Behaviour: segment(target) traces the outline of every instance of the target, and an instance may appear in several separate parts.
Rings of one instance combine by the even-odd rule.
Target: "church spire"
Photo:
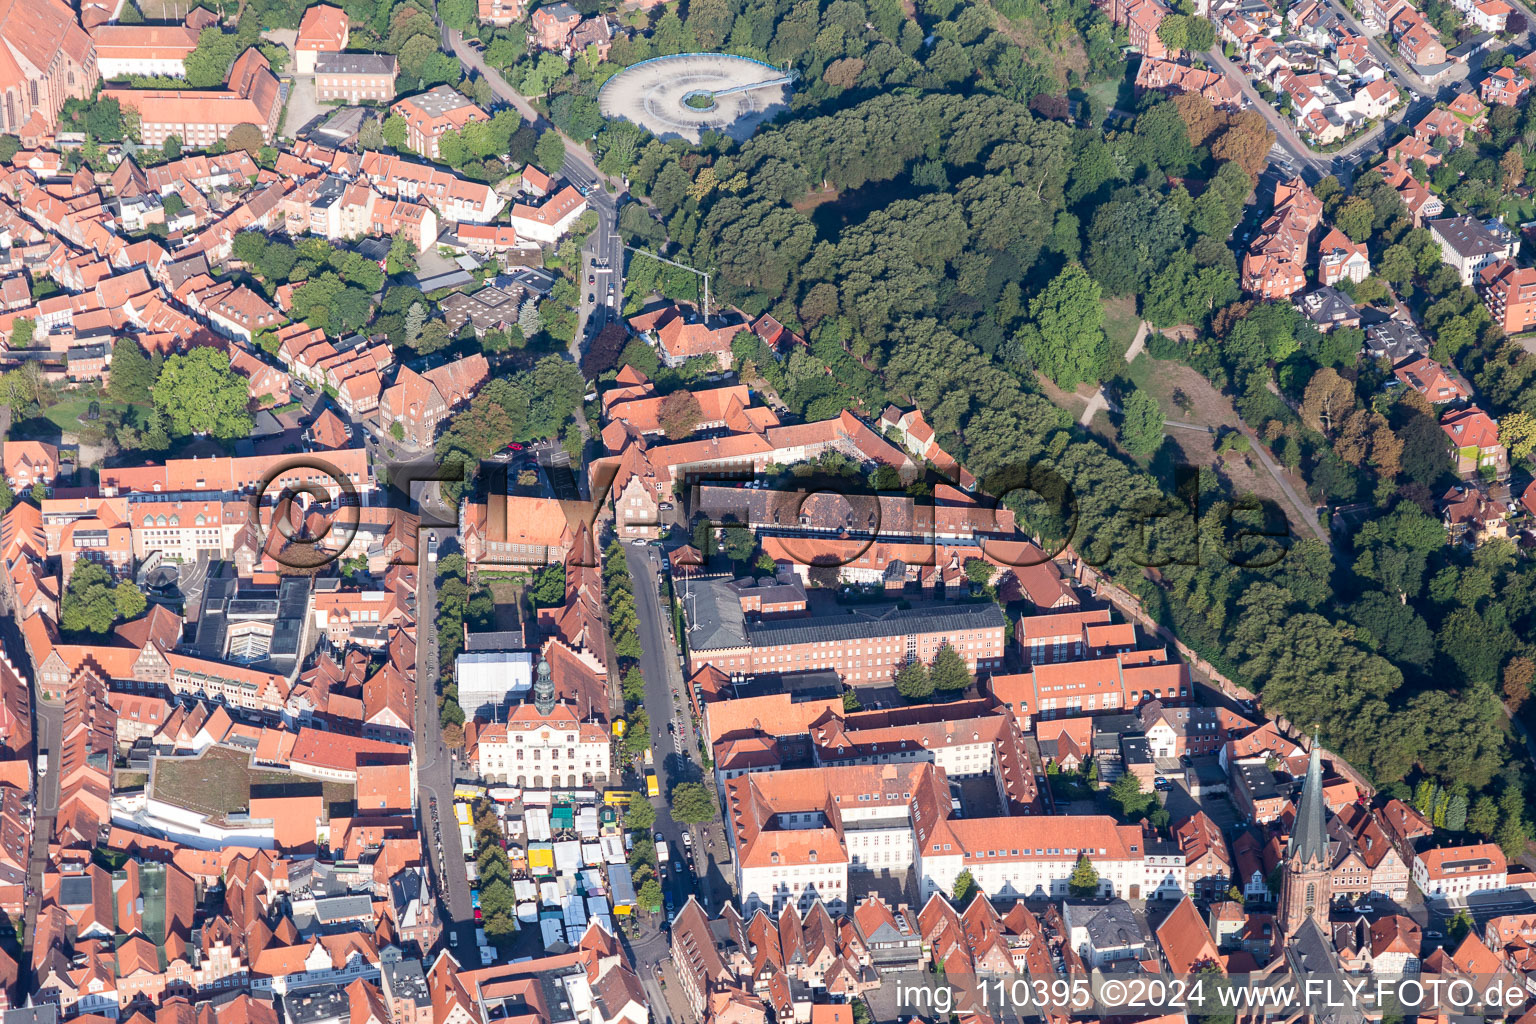
[[[1326,929],[1333,889],[1332,868],[1329,839],[1326,828],[1320,745],[1314,732],[1307,773],[1299,797],[1296,817],[1287,848],[1276,916],[1280,935],[1288,939],[1309,921]]]
[[[1301,791],[1296,819],[1287,850],[1288,859],[1303,864],[1327,863],[1329,846],[1325,818],[1325,811],[1319,743],[1314,733],[1307,774]]]
[[[547,716],[553,711],[556,701],[555,690],[547,659],[541,659],[537,667],[536,677],[533,688],[533,697],[536,710],[542,716]]]

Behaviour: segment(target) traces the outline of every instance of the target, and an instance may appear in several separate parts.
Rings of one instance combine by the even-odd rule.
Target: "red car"
[[[473,910],[474,916],[474,920],[478,922],[483,920],[482,908],[476,907]]]
[[[516,452],[524,450],[524,444],[513,441],[507,446],[507,450]]]

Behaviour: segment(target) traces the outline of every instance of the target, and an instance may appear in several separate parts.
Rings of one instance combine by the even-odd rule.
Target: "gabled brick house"
[[[384,390],[379,403],[380,421],[393,435],[395,423],[400,427],[399,436],[402,441],[417,447],[430,444],[436,436],[437,428],[456,409],[467,402],[489,377],[489,367],[484,355],[477,354],[421,373],[402,366],[393,384]]]

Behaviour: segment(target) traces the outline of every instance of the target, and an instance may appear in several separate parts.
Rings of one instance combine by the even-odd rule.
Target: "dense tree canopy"
[[[167,358],[153,386],[153,398],[156,408],[167,418],[177,435],[207,434],[222,440],[250,436],[253,421],[247,409],[249,398],[249,381],[230,369],[228,355],[213,348],[197,347],[185,354],[176,354]]]
[[[142,614],[146,606],[145,598],[131,581],[115,582],[106,568],[94,562],[82,559],[74,568],[61,601],[61,627],[66,633],[102,637],[118,622]]]

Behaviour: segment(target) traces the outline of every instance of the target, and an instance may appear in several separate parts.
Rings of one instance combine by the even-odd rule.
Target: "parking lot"
[[[292,138],[311,121],[323,114],[329,114],[337,108],[321,104],[317,97],[314,75],[291,74],[286,79],[289,86],[281,135]]]
[[[1169,779],[1170,789],[1158,792],[1159,800],[1170,815],[1170,824],[1176,825],[1199,811],[1203,811],[1228,837],[1243,817],[1226,793],[1203,793],[1199,797],[1192,794],[1188,776],[1191,772],[1217,765],[1217,759],[1213,756],[1193,758],[1192,766],[1184,766],[1174,759],[1159,759],[1157,766],[1160,777]]]

